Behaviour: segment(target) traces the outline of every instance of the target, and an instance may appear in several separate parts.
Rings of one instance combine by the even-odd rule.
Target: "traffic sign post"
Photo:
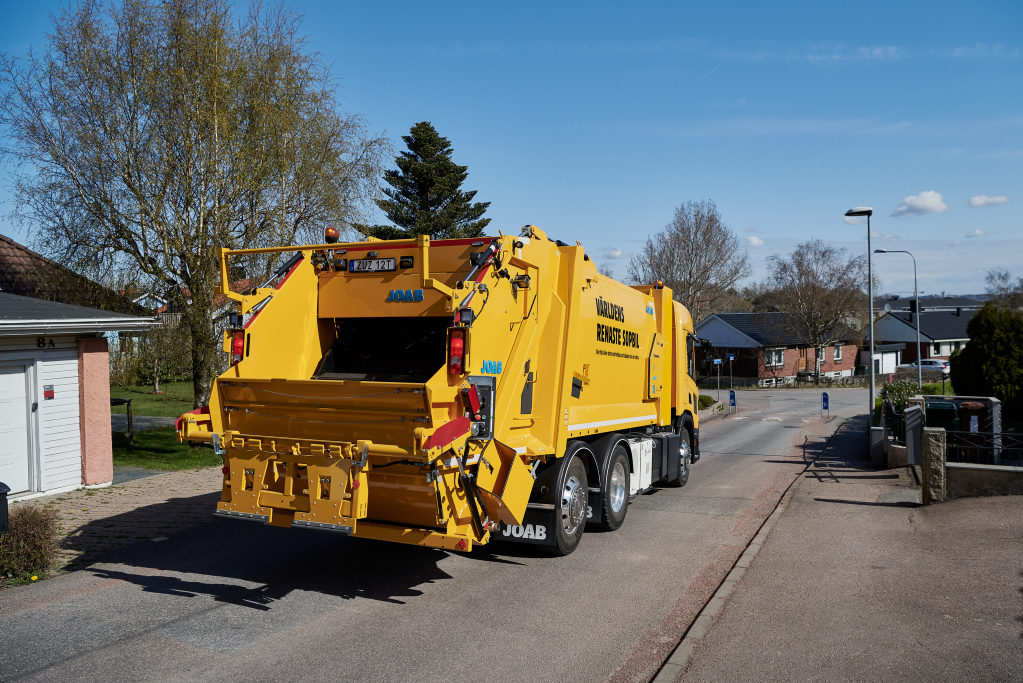
[[[730,413],[732,408],[735,408],[737,413],[736,399],[736,395],[734,389],[730,389],[729,394],[729,411]]]
[[[829,393],[825,391],[826,392],[822,392],[822,416],[826,410],[829,418],[830,416],[830,400]]]
[[[732,363],[734,360],[734,353],[728,353],[726,355],[729,362],[730,389],[734,388],[733,384],[733,380]]]
[[[713,360],[713,362],[717,369],[717,385],[718,383],[717,392],[717,400],[719,404],[721,400],[721,391],[720,372],[722,360],[717,358]]]

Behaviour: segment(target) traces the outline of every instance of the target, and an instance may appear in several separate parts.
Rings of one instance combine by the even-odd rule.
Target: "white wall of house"
[[[935,356],[946,357],[950,356],[955,350],[959,350],[967,345],[968,339],[960,339],[956,340],[935,340],[930,345],[930,354],[933,358]]]
[[[21,491],[12,490],[12,494],[24,491],[42,491],[80,486],[82,481],[82,464],[78,352],[77,338],[73,336],[33,337],[0,337],[0,367],[7,368],[5,385],[0,391],[20,400],[26,419],[17,425],[19,430],[25,430],[25,438],[6,435],[0,450],[3,455],[3,475],[26,485],[18,484]],[[53,386],[53,399],[46,399],[44,389]]]
[[[876,374],[886,374],[896,372],[896,367],[901,363],[901,351],[890,351],[888,352],[880,352],[874,354]],[[870,361],[870,352],[865,350],[860,352],[858,365],[866,365],[869,369]]]
[[[744,334],[715,316],[711,316],[697,324],[695,331],[700,338],[710,341],[716,348],[757,348],[761,345],[755,340]]]

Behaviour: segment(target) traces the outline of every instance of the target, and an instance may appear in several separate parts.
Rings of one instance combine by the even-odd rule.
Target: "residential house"
[[[112,454],[107,333],[143,331],[157,324],[153,318],[135,316],[0,292],[0,480],[10,487],[12,495],[28,496],[110,484],[112,480]]]
[[[819,357],[817,349],[806,343],[798,332],[799,322],[787,312],[764,312],[759,313],[731,313],[713,314],[699,323],[695,329],[696,335],[712,344],[714,357],[724,359],[722,371],[728,373],[728,354],[732,354],[731,371],[734,376],[757,378],[760,385],[791,383],[799,374],[814,374],[818,368],[822,376],[835,377],[853,375],[856,362],[859,334],[847,329],[838,343],[826,347]]]
[[[919,314],[921,350],[923,358],[935,358],[948,359],[953,352],[964,347],[969,340],[966,327],[977,309],[965,308],[957,308],[953,310],[926,310],[921,302],[923,312]],[[877,319],[873,325],[876,344],[905,343],[903,358],[904,363],[914,362],[917,358],[916,314],[908,311],[904,312],[893,310]]]
[[[73,271],[66,267],[31,250],[8,237],[0,234],[0,291],[33,298],[133,315],[147,315],[146,309],[134,303],[126,297]]]
[[[984,305],[984,301],[971,298],[933,295],[919,298],[919,302],[921,311],[953,311],[957,309],[968,310],[978,310]],[[897,295],[889,297],[875,297],[875,312],[880,313],[885,311],[885,307],[894,312],[910,312],[915,311],[915,298],[911,296],[903,297]]]

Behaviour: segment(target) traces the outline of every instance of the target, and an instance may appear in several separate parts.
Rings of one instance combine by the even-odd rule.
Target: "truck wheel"
[[[554,555],[564,556],[573,552],[581,540],[585,527],[588,502],[588,485],[585,465],[577,455],[566,456],[569,461],[566,465],[561,481],[560,495],[556,503],[555,518],[555,545],[545,547]]]
[[[630,485],[630,473],[628,452],[620,441],[614,448],[611,454],[606,478],[602,493],[603,499],[603,510],[601,516],[601,527],[606,530],[613,531],[621,527],[625,519],[628,508]]]
[[[683,425],[679,435],[679,451],[680,463],[677,477],[668,481],[669,486],[680,487],[685,486],[688,481],[692,462],[692,439],[690,431]]]

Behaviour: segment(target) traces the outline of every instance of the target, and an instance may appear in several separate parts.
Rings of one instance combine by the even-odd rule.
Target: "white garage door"
[[[12,494],[29,490],[29,471],[26,386],[25,370],[23,366],[0,367],[0,481],[8,485]]]

